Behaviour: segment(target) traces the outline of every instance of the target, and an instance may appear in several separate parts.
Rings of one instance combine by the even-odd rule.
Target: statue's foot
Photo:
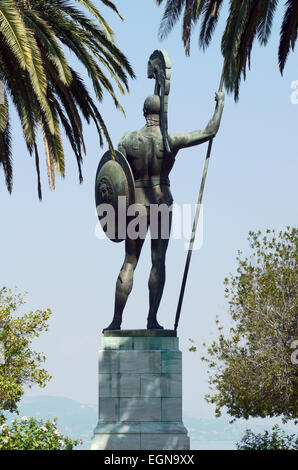
[[[147,325],[147,329],[164,329],[164,327],[159,324],[156,320],[148,320]]]
[[[119,330],[121,329],[121,325],[120,323],[116,321],[112,321],[112,323],[106,328],[102,330],[103,334],[105,331],[112,330]]]

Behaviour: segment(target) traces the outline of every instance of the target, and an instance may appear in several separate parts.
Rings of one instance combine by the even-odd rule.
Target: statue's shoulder
[[[128,137],[131,132],[127,131],[129,132],[125,132],[122,136],[119,141],[119,145],[124,146]]]
[[[133,148],[136,148],[137,144],[141,139],[142,141],[142,130],[137,130],[135,131],[131,131],[124,133],[119,142],[118,146],[119,148],[121,147],[127,150],[127,151]]]
[[[124,147],[128,145],[138,136],[139,132],[140,131],[128,131],[123,134],[119,142],[119,146],[123,146]]]

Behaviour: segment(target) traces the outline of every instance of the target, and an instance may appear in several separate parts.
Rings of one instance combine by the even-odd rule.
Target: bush
[[[80,443],[83,441],[76,440],[72,440],[62,435],[57,429],[57,419],[44,421],[29,417],[24,416],[19,420],[13,419],[10,425],[8,425],[3,417],[0,424],[0,450],[71,450]]]
[[[294,434],[290,435],[286,435],[285,431],[281,430],[277,424],[272,429],[271,433],[266,430],[263,434],[254,434],[251,430],[247,430],[240,443],[237,443],[237,450],[298,450],[298,437]]]

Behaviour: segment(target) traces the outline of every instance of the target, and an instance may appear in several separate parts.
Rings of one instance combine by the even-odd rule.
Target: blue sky
[[[249,230],[283,229],[288,225],[295,225],[297,220],[297,145],[298,105],[291,104],[291,83],[298,78],[296,53],[290,54],[283,78],[279,73],[277,63],[277,48],[281,14],[280,10],[275,19],[273,33],[267,48],[255,47],[252,57],[252,68],[240,91],[240,100],[236,105],[231,95],[227,97],[221,128],[214,142],[204,198],[204,240],[202,248],[193,254],[179,330],[180,347],[184,353],[184,413],[198,417],[213,417],[213,408],[204,403],[204,394],[208,392],[208,379],[205,366],[200,361],[202,341],[210,342],[216,336],[215,319],[217,314],[227,326],[229,321],[223,285],[223,278],[236,268],[236,253],[239,248],[248,253],[247,237]],[[85,126],[87,153],[83,168],[84,183],[79,186],[74,155],[67,144],[66,179],[57,181],[56,192],[48,192],[45,165],[42,163],[43,203],[39,202],[36,193],[36,177],[33,159],[28,156],[16,116],[13,112],[14,189],[11,196],[7,193],[2,172],[0,176],[1,238],[2,243],[0,284],[28,292],[27,309],[51,308],[53,312],[49,331],[43,334],[35,345],[47,355],[47,367],[53,378],[45,391],[35,388],[27,393],[61,395],[86,403],[97,403],[97,354],[102,330],[112,318],[115,283],[124,255],[124,245],[96,239],[95,232],[97,222],[94,203],[94,181],[97,165],[107,146],[101,150],[94,126]],[[126,110],[126,119],[114,107],[108,95],[100,107],[115,146],[125,131],[138,129],[144,125],[142,110],[144,99],[153,92],[153,81],[146,78],[147,61],[154,49],[166,49],[172,61],[172,75],[168,118],[170,132],[185,132],[204,127],[214,112],[214,94],[218,87],[222,64],[219,46],[223,22],[219,26],[212,45],[204,55],[197,45],[198,32],[194,32],[190,58],[185,57],[181,39],[180,23],[165,42],[159,43],[157,35],[162,9],[154,7],[154,1],[124,0],[116,2],[127,22],[123,23],[104,8],[105,15],[115,30],[117,43],[130,60],[137,77],[130,85],[131,93],[120,100]],[[181,151],[171,175],[172,192],[177,203],[196,203],[207,148],[206,144],[199,147]],[[167,254],[167,281],[158,319],[164,326],[172,329],[185,260],[184,240],[172,240]],[[146,242],[136,271],[134,288],[125,310],[123,328],[144,328],[148,309],[147,283],[150,267],[150,245]],[[190,354],[188,337],[194,339],[200,352]]]

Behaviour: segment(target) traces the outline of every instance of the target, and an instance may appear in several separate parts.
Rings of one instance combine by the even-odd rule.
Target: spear
[[[214,136],[209,141],[201,183],[200,190],[197,203],[195,216],[194,218],[191,237],[190,239],[187,257],[180,291],[179,299],[177,307],[175,321],[174,330],[177,331],[179,320],[180,318],[185,289],[191,259],[196,233],[200,212],[203,196],[208,168],[212,149],[213,142]],[[224,83],[224,67],[223,69],[219,89],[219,91],[222,91]]]

